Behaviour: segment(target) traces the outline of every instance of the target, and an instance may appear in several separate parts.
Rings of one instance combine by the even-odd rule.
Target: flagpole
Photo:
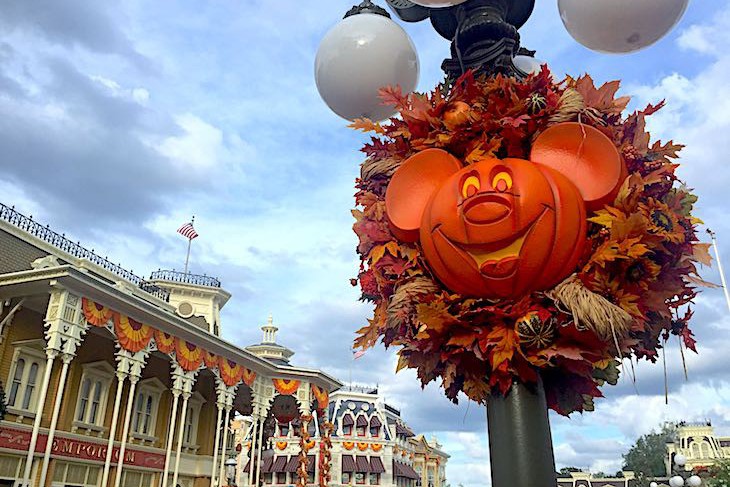
[[[730,309],[730,295],[720,259],[719,251],[715,232],[708,228],[707,232],[711,237],[718,268],[720,274],[721,282],[723,288],[724,294],[729,311]]]
[[[188,274],[188,270],[190,253],[191,248],[192,238],[188,238],[188,244],[186,257],[184,269],[184,274],[186,275]],[[191,219],[191,225],[194,224],[194,214]]]

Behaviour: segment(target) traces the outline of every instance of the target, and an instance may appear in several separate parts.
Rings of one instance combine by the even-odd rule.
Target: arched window
[[[701,458],[700,448],[698,444],[694,442],[693,442],[690,447],[691,455],[692,458]]]
[[[366,437],[366,431],[368,427],[368,421],[364,415],[361,414],[357,416],[356,423],[356,428],[357,436],[362,437]]]
[[[25,346],[20,346],[15,348],[13,359],[11,366],[9,375],[6,383],[11,385],[7,400],[7,406],[11,409],[11,413],[21,414],[26,413],[34,413],[37,406],[37,384],[45,369],[45,353],[41,350]]]
[[[704,458],[711,458],[712,456],[712,450],[710,444],[704,441],[703,441],[701,445],[701,457]]]
[[[350,436],[352,435],[353,425],[354,427],[354,421],[352,415],[346,412],[342,419],[342,427],[343,435]]]
[[[380,432],[382,425],[378,417],[374,415],[371,419],[369,424],[370,428],[370,436],[374,438],[378,438],[380,436]]]

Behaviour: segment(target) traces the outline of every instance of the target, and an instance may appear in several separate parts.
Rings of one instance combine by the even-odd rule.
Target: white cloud
[[[179,135],[166,138],[159,144],[158,149],[160,153],[168,157],[182,169],[186,168],[202,172],[210,169],[216,166],[225,150],[223,143],[223,134],[221,130],[198,117],[190,113],[176,116],[175,121],[183,133]]]

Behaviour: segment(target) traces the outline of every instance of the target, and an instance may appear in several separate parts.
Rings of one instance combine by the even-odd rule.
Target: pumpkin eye
[[[471,175],[466,178],[462,184],[462,195],[465,199],[470,197],[480,191],[480,182],[477,176]]]
[[[503,171],[496,174],[493,179],[492,183],[492,187],[496,190],[500,192],[504,192],[510,190],[513,185],[513,181],[511,175],[508,173]]]

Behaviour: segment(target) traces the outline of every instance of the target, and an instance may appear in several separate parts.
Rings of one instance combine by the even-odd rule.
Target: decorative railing
[[[194,274],[171,270],[159,270],[151,273],[150,280],[158,280],[176,282],[203,286],[220,288],[222,283],[216,278],[211,276]]]
[[[114,264],[106,258],[100,256],[93,251],[82,247],[79,242],[74,242],[65,237],[65,234],[60,234],[50,229],[48,225],[44,226],[33,220],[32,216],[27,217],[10,207],[0,203],[0,219],[53,246],[77,258],[86,260],[134,284],[144,291],[165,301],[169,301],[169,292],[162,288],[141,278],[132,272],[122,268],[120,264]]]

